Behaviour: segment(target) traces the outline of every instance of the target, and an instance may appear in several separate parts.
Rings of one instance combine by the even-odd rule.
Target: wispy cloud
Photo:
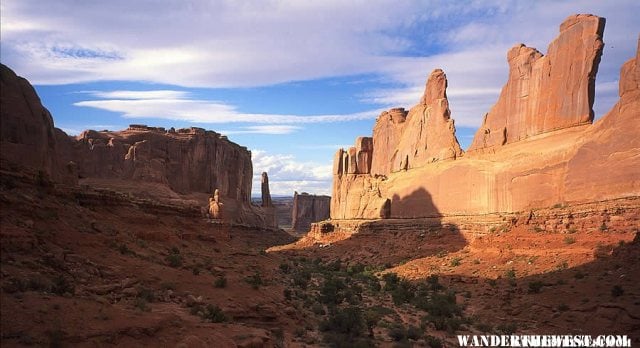
[[[241,134],[263,134],[280,135],[289,134],[297,131],[303,128],[302,127],[289,125],[259,125],[257,126],[242,127],[241,129],[233,130],[220,130],[219,132],[226,135]]]
[[[95,108],[118,113],[127,118],[155,118],[203,123],[249,123],[272,124],[294,124],[343,122],[370,119],[375,119],[383,109],[376,109],[364,112],[346,114],[314,115],[305,116],[297,115],[246,113],[239,112],[235,106],[216,101],[196,99],[190,99],[190,94],[182,91],[164,90],[154,91],[91,91],[91,95],[104,98],[120,98],[118,99],[101,99],[82,101],[74,103],[75,106]],[[273,127],[255,126],[244,130],[228,131],[227,134],[255,133],[268,133],[264,130],[271,130],[271,134],[286,134],[298,129],[290,126]]]

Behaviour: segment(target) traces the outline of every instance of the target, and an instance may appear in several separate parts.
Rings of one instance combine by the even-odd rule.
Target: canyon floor
[[[453,346],[456,333],[629,334],[637,345],[640,331],[640,242],[637,236],[638,209],[626,209],[635,200],[603,203],[605,217],[595,216],[589,228],[554,229],[551,224],[521,223],[511,217],[482,234],[446,223],[439,227],[378,230],[335,238],[330,232],[318,239],[296,239],[282,230],[258,230],[242,226],[214,223],[186,205],[120,194],[107,189],[71,188],[4,171],[1,176],[0,212],[2,220],[1,271],[2,346],[168,346],[191,347],[406,346]],[[556,206],[537,215],[562,219],[564,213],[577,214],[578,208]]]

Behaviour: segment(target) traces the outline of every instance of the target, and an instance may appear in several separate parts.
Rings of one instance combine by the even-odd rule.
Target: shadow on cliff
[[[321,232],[317,239],[301,246],[283,251],[294,255],[333,260],[338,259],[347,262],[388,268],[406,263],[412,260],[433,256],[445,257],[449,253],[463,249],[468,244],[456,224],[443,223],[440,213],[435,206],[429,193],[425,189],[421,188],[404,197],[394,196],[387,207],[389,218],[365,221],[352,220],[323,222],[319,228],[327,232]]]

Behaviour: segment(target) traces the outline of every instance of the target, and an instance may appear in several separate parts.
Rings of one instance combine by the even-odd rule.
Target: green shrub
[[[282,272],[286,274],[288,274],[290,272],[291,268],[289,264],[287,263],[281,263],[279,267]]]
[[[216,305],[208,304],[201,312],[201,316],[203,320],[208,321],[206,322],[218,323],[226,321],[226,317],[223,311]]]
[[[440,339],[430,335],[426,335],[424,339],[426,344],[430,347],[433,348],[442,348],[443,346],[443,344],[441,340]]]
[[[570,244],[574,244],[576,242],[575,238],[567,236],[564,239],[564,243],[570,245]]]
[[[245,278],[245,282],[246,282],[251,285],[253,289],[257,290],[261,286],[264,284],[262,279],[260,273],[256,272],[251,276],[249,276]]]
[[[500,333],[507,335],[511,335],[517,332],[517,325],[514,323],[500,323],[496,328],[496,330]]]
[[[413,340],[417,340],[421,338],[423,334],[423,330],[422,330],[418,327],[412,325],[407,329],[406,333],[406,337],[409,339]]]
[[[539,293],[541,290],[544,284],[540,281],[536,281],[532,282],[529,282],[528,287],[528,293]]]
[[[396,342],[404,340],[406,337],[406,332],[405,330],[402,326],[399,325],[392,327],[388,332],[389,337]]]
[[[180,254],[170,253],[166,258],[167,261],[170,267],[176,268],[182,266],[182,258]]]
[[[53,283],[51,287],[52,294],[53,293],[58,295],[62,295],[66,293],[70,293],[73,294],[75,287],[68,280],[68,279],[61,275],[59,275],[53,279]]]
[[[398,285],[400,281],[400,279],[396,273],[387,273],[382,276],[383,281],[385,281],[384,291],[393,291]]]
[[[614,285],[611,290],[611,295],[614,297],[618,297],[623,295],[624,293],[624,291],[622,287],[618,285]]]
[[[362,316],[361,310],[357,307],[348,307],[343,309],[337,308],[331,313],[327,319],[321,323],[321,331],[330,331],[343,334],[346,334],[352,337],[356,337],[361,335],[365,327],[365,323]]]
[[[214,286],[217,288],[225,288],[227,285],[227,278],[223,275],[219,276],[218,276],[214,282]]]
[[[457,257],[456,257],[452,259],[450,264],[452,267],[456,267],[460,265],[461,263],[461,258]]]

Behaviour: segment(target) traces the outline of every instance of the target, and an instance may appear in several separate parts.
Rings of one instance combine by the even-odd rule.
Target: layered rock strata
[[[328,219],[330,215],[330,205],[331,197],[319,195],[311,195],[307,193],[301,193],[295,192],[294,194],[292,214],[292,226],[295,231],[300,232],[307,232],[311,226],[312,223]]]
[[[0,133],[0,159],[2,170],[25,173],[34,176],[36,180],[44,180],[74,185],[80,183],[142,196],[149,199],[163,200],[190,205],[197,202],[209,216],[229,222],[267,228],[277,227],[268,189],[268,180],[263,185],[263,200],[268,206],[260,207],[251,205],[250,199],[253,173],[250,151],[228,140],[225,136],[199,128],[169,129],[134,124],[124,131],[101,131],[87,130],[75,138],[54,127],[51,115],[42,105],[35,91],[26,79],[19,77],[8,67],[1,65],[1,88]]]
[[[520,46],[509,55],[517,58],[527,50],[532,63],[522,73],[526,78],[519,82],[519,87],[513,87],[512,76],[486,122],[476,135],[476,140],[490,133],[489,140],[496,134],[491,125],[500,118],[507,137],[495,143],[491,140],[474,143],[470,151],[460,157],[451,139],[452,132],[446,132],[446,122],[439,123],[439,131],[444,132],[444,140],[426,157],[410,156],[418,152],[402,152],[399,148],[408,147],[395,145],[395,151],[389,151],[389,144],[403,144],[404,134],[425,134],[420,122],[408,126],[411,112],[406,116],[397,108],[380,116],[374,128],[372,162],[372,171],[368,173],[350,170],[352,154],[358,156],[360,148],[349,151],[338,151],[334,163],[334,180],[331,215],[333,219],[423,218],[456,215],[473,215],[497,213],[513,213],[566,204],[577,204],[640,196],[640,139],[637,135],[640,128],[638,56],[623,65],[620,81],[620,99],[610,112],[592,125],[592,87],[601,52],[601,41],[604,19],[588,15],[570,16],[561,26],[561,34],[551,45],[546,58]],[[550,86],[548,76],[565,87]],[[513,96],[513,90],[527,91],[517,98]],[[416,141],[421,150],[428,141]],[[440,153],[455,153],[455,156],[434,156]],[[511,76],[519,70],[512,65]],[[431,94],[426,92],[420,104]],[[503,105],[520,105],[512,108]]]
[[[561,24],[559,36],[550,43],[545,56],[534,48],[519,44],[510,49],[507,55],[509,66],[509,76],[497,102],[485,116],[480,130],[475,137],[469,151],[488,149],[514,142],[542,133],[592,122],[594,117],[592,108],[595,94],[595,79],[604,45],[602,38],[606,19],[591,15],[575,15],[569,17]]]

